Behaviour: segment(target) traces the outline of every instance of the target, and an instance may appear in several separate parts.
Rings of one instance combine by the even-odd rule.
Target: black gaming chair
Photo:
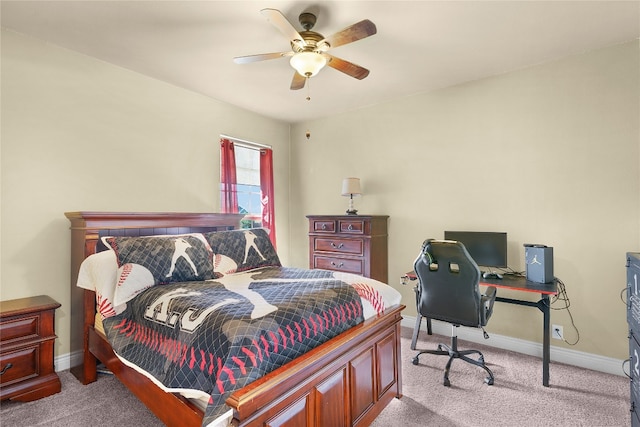
[[[485,365],[483,354],[477,350],[457,350],[457,327],[462,326],[482,328],[485,339],[489,337],[484,328],[491,315],[496,295],[496,287],[489,286],[483,296],[480,292],[479,287],[480,271],[476,263],[471,257],[462,243],[455,241],[429,239],[424,242],[420,253],[414,264],[414,270],[419,281],[417,303],[418,315],[452,324],[451,345],[438,344],[437,350],[422,350],[413,358],[412,363],[417,366],[419,356],[425,353],[450,356],[444,372],[444,386],[450,386],[449,375],[450,368],[454,359],[460,359],[483,368],[489,375],[484,381],[491,386],[494,382],[493,372]],[[478,354],[478,360],[467,356],[471,354]]]

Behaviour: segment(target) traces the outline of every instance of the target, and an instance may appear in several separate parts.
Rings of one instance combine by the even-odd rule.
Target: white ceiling
[[[578,53],[640,38],[640,1],[271,1],[1,1],[0,5],[2,26],[146,75],[279,120],[293,123],[326,116],[518,69]],[[311,101],[306,101],[307,89],[292,91],[288,88],[294,73],[286,58],[241,65],[232,62],[235,56],[290,50],[289,41],[259,13],[265,7],[279,9],[299,31],[298,14],[312,6],[318,11],[318,20],[314,30],[328,36],[367,17],[377,25],[377,35],[334,49],[329,53],[370,69],[370,76],[360,81],[327,67],[310,80]]]

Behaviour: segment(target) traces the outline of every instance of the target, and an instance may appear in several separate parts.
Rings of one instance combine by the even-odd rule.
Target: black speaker
[[[553,264],[553,248],[537,244],[524,244],[525,250],[526,276],[527,280],[539,283],[550,283],[554,281]]]

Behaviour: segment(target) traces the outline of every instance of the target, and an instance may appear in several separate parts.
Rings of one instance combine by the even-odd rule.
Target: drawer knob
[[[344,264],[345,263],[341,262],[338,264],[334,263],[336,262],[331,261],[331,264],[333,267],[340,268],[344,266]]]
[[[327,227],[326,224],[322,224],[322,230],[326,230]]]
[[[353,228],[352,224],[349,224],[347,228],[350,232],[351,230],[352,232]]]
[[[0,372],[0,375],[2,375],[9,369],[13,367],[12,363],[8,363]]]
[[[343,243],[339,243],[337,246],[334,242],[330,242],[331,246],[335,249],[341,249],[344,245]]]

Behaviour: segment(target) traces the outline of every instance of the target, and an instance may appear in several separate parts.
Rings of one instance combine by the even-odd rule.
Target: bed
[[[402,396],[401,378],[400,331],[401,310],[405,307],[398,303],[350,328],[291,361],[231,393],[225,401],[231,409],[231,425],[240,426],[256,425],[275,426],[368,426],[391,400]],[[82,363],[72,368],[72,372],[84,385],[97,380],[97,364],[102,363],[165,424],[171,426],[201,426],[205,417],[204,409],[179,393],[168,393],[154,381],[117,357],[104,333],[96,326],[96,292],[76,287],[81,264],[89,256],[95,253],[103,236],[145,236],[217,232],[237,229],[241,215],[206,213],[128,213],[106,212],[67,212],[71,225],[71,348],[81,353]]]

